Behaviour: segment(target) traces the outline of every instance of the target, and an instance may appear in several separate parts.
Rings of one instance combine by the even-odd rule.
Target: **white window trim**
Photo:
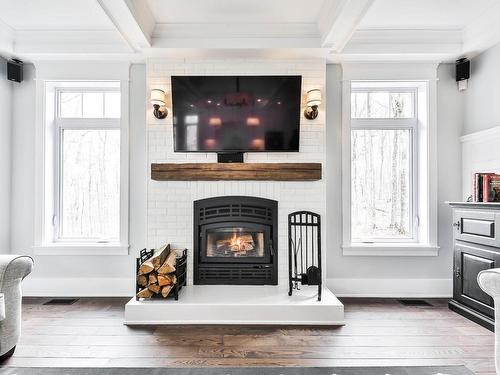
[[[395,130],[411,130],[410,147],[410,152],[409,154],[410,160],[409,181],[411,197],[409,211],[411,231],[411,238],[403,239],[393,239],[389,238],[377,240],[370,242],[356,243],[362,246],[384,243],[385,244],[395,243],[414,244],[418,244],[419,240],[418,219],[418,205],[419,199],[418,188],[415,188],[414,181],[418,181],[418,126],[419,122],[418,117],[418,87],[409,87],[400,86],[402,87],[382,87],[374,88],[370,87],[362,88],[352,88],[350,93],[371,91],[372,92],[380,91],[387,92],[405,92],[412,93],[414,102],[412,106],[413,118],[362,118],[350,119],[350,126],[351,130],[368,130],[372,129]],[[350,230],[351,227],[349,223],[349,239],[351,235]]]
[[[437,244],[437,165],[436,161],[437,154],[437,64],[418,64],[412,65],[403,63],[399,64],[389,63],[352,63],[343,65],[342,106],[342,224],[342,251],[344,256],[437,256],[440,248]],[[419,137],[425,137],[426,150],[420,149],[425,146],[419,145],[420,158],[425,167],[420,169],[426,173],[418,172],[419,191],[426,191],[426,202],[419,201],[420,211],[419,220],[427,225],[418,242],[356,243],[351,243],[351,128],[351,81],[374,81],[425,82],[426,106],[417,108],[419,121],[425,116],[426,128],[419,132]]]
[[[55,112],[46,109],[54,105],[50,96],[46,94],[48,88],[55,89],[54,82],[69,81],[89,80],[89,72],[99,70],[98,66],[85,66],[89,70],[82,78],[69,76],[66,65],[60,69],[62,78],[58,80],[54,75],[54,68],[47,75],[48,79],[44,79],[44,74],[36,79],[36,105],[35,178],[35,234],[33,250],[35,255],[100,255],[129,255],[129,116],[129,93],[128,64],[109,64],[110,75],[108,79],[98,76],[95,81],[119,81],[121,96],[120,141],[121,148],[120,163],[120,241],[115,243],[55,242],[53,237],[52,224],[54,208],[54,155],[50,155],[51,148],[47,141],[51,142]],[[81,126],[81,119],[67,119],[76,127]],[[117,120],[109,119],[110,125]],[[44,73],[46,69],[41,69]]]
[[[55,87],[54,94],[56,98],[57,107],[55,108],[54,127],[53,135],[56,152],[54,154],[54,197],[52,231],[53,231],[52,242],[55,245],[69,244],[75,247],[80,246],[84,244],[93,248],[97,243],[100,244],[100,241],[96,239],[83,239],[79,240],[73,239],[60,239],[61,211],[61,191],[62,187],[61,178],[61,154],[62,150],[61,135],[61,131],[69,129],[77,130],[88,129],[117,129],[121,131],[121,118],[68,118],[60,117],[60,109],[59,95],[63,92],[77,92],[81,93],[92,92],[120,92],[120,89],[116,87],[104,88],[106,87],[84,87],[72,86],[71,88],[63,87]],[[120,242],[107,242],[102,242],[103,245],[110,244],[119,244]],[[120,186],[124,183],[120,176]],[[119,233],[120,239],[122,238],[122,233]],[[122,154],[120,160],[120,165],[122,161]],[[120,204],[120,216],[122,208]],[[122,149],[120,144],[120,151]]]

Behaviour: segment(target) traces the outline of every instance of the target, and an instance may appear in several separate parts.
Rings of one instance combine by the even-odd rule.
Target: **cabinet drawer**
[[[455,239],[470,242],[491,246],[500,246],[500,214],[493,212],[462,209],[457,209],[454,213],[454,221],[453,225],[455,228]]]

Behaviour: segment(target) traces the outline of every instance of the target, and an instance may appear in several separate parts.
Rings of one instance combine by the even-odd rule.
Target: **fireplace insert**
[[[232,196],[211,198],[200,200],[194,202],[194,283],[200,285],[277,285],[277,202],[272,200],[254,197]]]

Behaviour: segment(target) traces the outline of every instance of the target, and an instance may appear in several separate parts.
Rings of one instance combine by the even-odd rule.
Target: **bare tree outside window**
[[[351,96],[351,115],[352,119],[351,142],[351,241],[356,242],[374,242],[404,240],[413,239],[412,198],[412,146],[414,128],[407,122],[398,122],[399,118],[405,120],[414,116],[413,99],[413,92],[396,92],[379,90],[374,92],[366,91],[353,92]]]
[[[86,129],[84,130],[64,130],[62,135],[61,186],[61,220],[60,237],[65,238],[81,239],[88,238],[109,241],[119,239],[120,177],[120,131],[116,129],[102,130]]]
[[[58,186],[56,239],[60,241],[107,242],[118,242],[120,238],[120,102],[120,92],[116,89],[111,90],[104,88],[69,89],[65,88],[56,95],[58,111],[57,121],[58,131]]]

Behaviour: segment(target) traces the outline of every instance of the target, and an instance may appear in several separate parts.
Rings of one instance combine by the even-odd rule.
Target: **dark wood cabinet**
[[[451,309],[493,331],[494,327],[494,308],[493,299],[479,288],[477,277],[481,271],[493,268],[500,268],[500,205],[496,203],[451,203],[453,210],[454,244],[453,285],[453,299],[448,303]]]

